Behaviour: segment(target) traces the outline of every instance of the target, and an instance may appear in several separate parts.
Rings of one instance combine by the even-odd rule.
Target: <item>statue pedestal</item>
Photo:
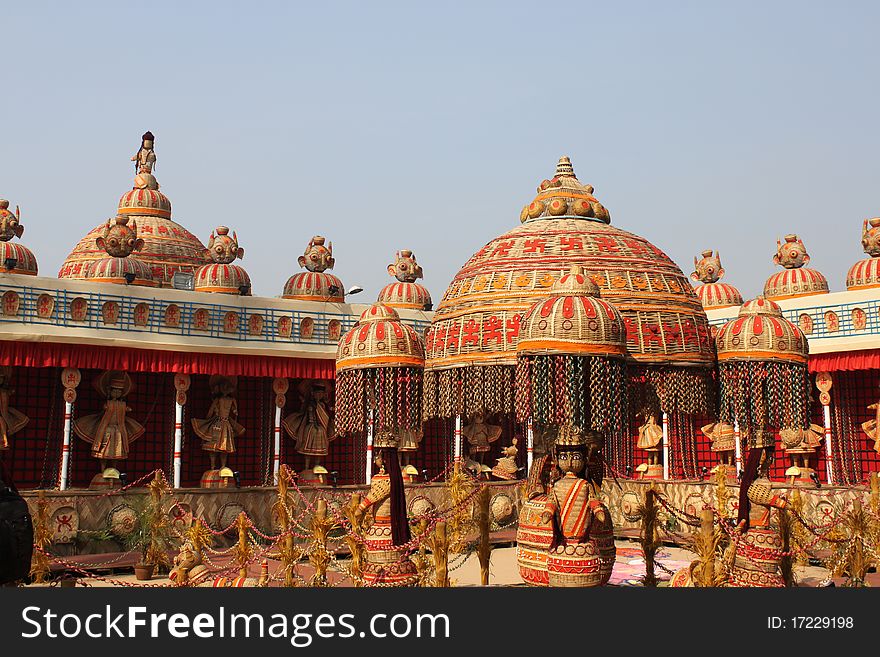
[[[645,464],[639,465],[636,470],[637,479],[642,479],[663,480],[663,464],[657,464],[653,465]]]
[[[101,472],[100,474],[95,475],[88,486],[89,490],[107,491],[122,488],[119,478],[105,478]]]
[[[233,481],[232,477],[225,476],[221,476],[220,470],[208,469],[210,470],[205,471],[200,480],[200,487],[208,489],[219,488],[228,488],[233,486]]]
[[[324,468],[319,466],[318,472],[316,469],[307,469],[300,471],[297,480],[297,484],[301,486],[316,485],[328,485],[328,473]]]

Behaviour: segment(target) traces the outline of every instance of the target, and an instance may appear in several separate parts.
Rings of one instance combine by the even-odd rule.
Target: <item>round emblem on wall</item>
[[[116,506],[108,513],[107,522],[108,528],[117,538],[124,539],[131,535],[137,529],[138,519],[138,515],[134,508],[127,504],[123,503]]]
[[[633,491],[625,491],[621,497],[620,505],[620,509],[623,516],[628,522],[638,522],[641,517],[639,513],[639,506],[641,505],[641,501],[638,495]]]
[[[494,495],[491,499],[489,505],[490,518],[492,522],[500,526],[504,526],[508,525],[516,519],[516,506],[514,501],[509,494],[501,492]]]

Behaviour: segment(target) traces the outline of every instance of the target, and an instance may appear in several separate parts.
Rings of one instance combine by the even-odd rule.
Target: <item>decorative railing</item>
[[[238,297],[243,302],[237,305],[218,303],[224,296],[201,293],[186,294],[186,299],[164,299],[142,293],[147,288],[124,288],[128,294],[112,294],[116,286],[108,285],[108,291],[82,291],[4,284],[0,281],[0,324],[27,324],[135,333],[222,339],[248,342],[332,345],[357,322],[358,316],[346,313],[284,308],[248,303],[260,297]],[[424,320],[403,317],[404,321],[423,334],[430,324]]]
[[[851,302],[798,307],[789,309],[783,309],[783,316],[796,325],[812,340],[818,339],[880,335],[880,301],[871,299]],[[737,315],[733,308],[729,315],[710,319],[710,325],[719,327]]]

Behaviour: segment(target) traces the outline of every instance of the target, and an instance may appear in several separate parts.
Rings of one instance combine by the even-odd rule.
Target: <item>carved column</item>
[[[81,372],[75,368],[65,368],[60,375],[64,389],[63,397],[65,404],[62,455],[59,479],[59,490],[67,490],[69,483],[70,454],[73,405],[77,396],[76,389],[81,381]]]
[[[187,400],[187,392],[191,384],[191,380],[188,374],[177,373],[174,377],[174,384],[176,392],[175,403],[175,425],[173,459],[173,488],[181,488],[182,447],[183,431],[182,432],[183,414],[183,410]]]

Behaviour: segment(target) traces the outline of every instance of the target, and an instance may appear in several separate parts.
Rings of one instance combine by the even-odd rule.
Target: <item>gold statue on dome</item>
[[[321,465],[322,458],[327,456],[330,442],[335,439],[331,418],[332,408],[328,399],[329,395],[325,383],[302,380],[298,387],[301,404],[300,409],[282,420],[282,424],[287,432],[295,441],[295,450],[305,457],[305,471],[314,471],[314,467]]]
[[[8,366],[4,366],[0,368],[0,451],[9,449],[9,438],[23,428],[29,421],[29,417],[9,405],[9,400],[14,391],[10,386],[13,368]]]
[[[784,241],[777,240],[777,251],[773,258],[774,263],[782,266],[787,269],[794,269],[802,267],[806,265],[810,262],[810,258],[802,241],[794,234],[789,234],[785,236]]]
[[[119,461],[127,458],[131,444],[144,433],[144,427],[127,415],[132,409],[127,405],[126,398],[132,388],[132,383],[128,374],[121,371],[106,371],[95,380],[95,387],[106,399],[103,412],[89,415],[74,420],[73,429],[77,436],[92,445],[91,450],[92,456],[99,460],[102,471],[107,471],[110,461]]]
[[[713,283],[719,281],[725,275],[725,270],[721,265],[720,254],[710,249],[702,251],[700,261],[694,256],[694,266],[695,270],[691,274],[691,278],[695,281],[699,281],[705,283]]]
[[[205,254],[204,254],[207,261],[219,264],[231,264],[236,258],[243,259],[244,255],[244,249],[239,247],[236,232],[232,231],[231,238],[229,234],[230,230],[227,226],[219,226],[211,233]]]
[[[468,441],[470,457],[482,464],[485,454],[491,449],[490,444],[496,441],[500,438],[502,431],[502,426],[489,424],[483,411],[477,411],[472,418],[470,423],[462,428],[462,437]]]
[[[517,444],[519,440],[514,436],[510,446],[502,448],[502,452],[503,456],[497,460],[496,464],[492,469],[492,475],[499,479],[506,480],[512,480],[517,479],[518,470],[519,470],[516,459],[518,452]]]
[[[130,161],[135,162],[135,173],[141,173],[151,174],[156,161],[156,156],[153,148],[154,144],[154,136],[149,130],[142,135],[142,140],[140,148]]]
[[[303,255],[299,256],[297,261],[300,266],[311,272],[323,272],[328,269],[332,269],[335,263],[333,256],[332,241],[325,246],[325,238],[322,236],[314,236],[310,241]]]
[[[208,417],[204,419],[192,419],[193,430],[203,442],[202,448],[209,453],[212,470],[216,470],[220,460],[219,468],[226,468],[228,455],[235,452],[235,440],[245,434],[245,428],[236,421],[238,410],[235,395],[237,384],[236,377],[213,375],[208,382],[212,392],[213,400],[208,412]]]

